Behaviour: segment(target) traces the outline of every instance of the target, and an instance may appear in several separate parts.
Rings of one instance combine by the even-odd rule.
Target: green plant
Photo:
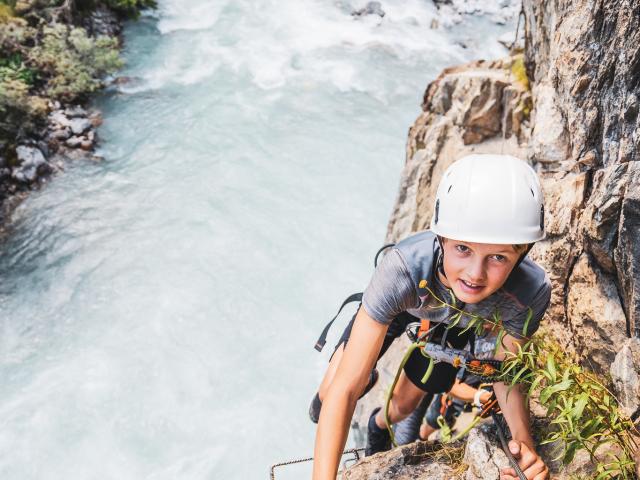
[[[527,336],[529,323],[533,315],[530,309],[520,336],[524,343],[515,353],[507,351],[502,369],[496,372],[495,381],[503,381],[511,389],[521,384],[529,397],[538,395],[541,403],[546,406],[551,428],[541,443],[555,443],[560,446],[558,457],[565,465],[572,461],[577,451],[585,449],[596,466],[596,480],[613,479],[635,479],[635,464],[633,456],[638,447],[634,438],[638,433],[632,421],[623,413],[615,396],[597,376],[579,365],[561,348],[545,338]],[[434,308],[450,308],[456,312],[449,326],[455,326],[464,319],[467,323],[465,330],[474,329],[478,334],[487,329],[496,335],[496,348],[503,343],[504,336],[508,333],[503,326],[500,313],[496,311],[490,320],[459,308],[452,291],[449,300],[441,298],[423,281],[418,285],[437,301]]]
[[[45,89],[47,95],[69,101],[76,99],[96,90],[101,86],[101,77],[117,70],[123,65],[119,56],[116,39],[102,36],[95,38],[89,37],[83,28],[71,28],[58,24],[43,29],[44,37],[42,43],[29,52],[29,60],[45,73],[48,78]]]
[[[510,70],[516,81],[520,83],[526,90],[530,90],[530,85],[526,70],[526,67],[524,61],[524,55],[520,54],[513,57],[513,61],[511,64]]]
[[[11,80],[19,80],[30,86],[33,85],[36,78],[37,72],[26,66],[20,54],[19,53],[15,53],[6,58],[0,57],[0,81]]]

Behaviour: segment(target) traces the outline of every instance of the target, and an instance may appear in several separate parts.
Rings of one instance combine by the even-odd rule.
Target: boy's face
[[[482,301],[501,287],[505,282],[520,256],[514,249],[513,245],[491,244],[467,242],[442,238],[444,253],[443,269],[446,275],[446,286],[452,289],[456,297],[463,302],[472,304]]]

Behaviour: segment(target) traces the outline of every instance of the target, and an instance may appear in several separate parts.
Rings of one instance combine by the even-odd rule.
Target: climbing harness
[[[314,460],[314,457],[306,457],[308,458],[295,459],[274,464],[270,468],[270,480],[275,480],[275,469],[280,467],[297,464],[309,462]],[[352,454],[354,458],[346,459],[343,463],[343,469],[347,467],[347,462],[356,462],[360,460],[361,456],[360,454],[366,449],[362,448],[352,448],[354,449],[349,449],[342,452],[342,456]]]
[[[421,354],[430,360],[425,373],[421,380],[423,384],[427,382],[433,371],[435,364],[441,362],[446,362],[457,368],[466,368],[468,372],[485,380],[494,381],[502,370],[502,361],[475,358],[473,351],[455,349],[447,346],[446,341],[448,328],[446,328],[441,340],[437,343],[430,341],[436,328],[439,324],[432,326],[429,320],[421,319],[420,323],[414,322],[407,326],[406,333],[413,342],[408,348],[399,366],[391,386],[387,393],[384,411],[385,419],[392,443],[395,447],[397,444],[389,416],[389,410],[394,390],[406,363],[416,349],[420,349]],[[452,441],[459,439],[478,423],[481,419],[474,419],[470,427],[454,437]],[[472,346],[474,342],[473,336],[470,341]]]
[[[429,341],[435,327],[431,327],[428,320],[422,319],[417,332],[412,331],[418,326],[415,322],[407,326],[407,334],[414,341],[408,348],[401,362],[387,395],[384,409],[385,419],[393,446],[397,446],[397,444],[389,416],[389,409],[394,390],[404,366],[416,348],[420,348],[421,353],[430,360],[425,374],[421,380],[423,384],[427,382],[433,370],[435,363],[445,362],[457,367],[465,367],[468,372],[485,380],[496,380],[502,368],[503,361],[481,359],[475,358],[472,352],[464,350],[454,349],[446,346],[446,331],[440,344]],[[502,448],[520,480],[528,480],[509,449],[506,437],[506,433],[496,396],[493,392],[491,398],[468,426],[449,440],[449,442],[454,442],[462,438],[482,420],[491,416],[495,424]]]

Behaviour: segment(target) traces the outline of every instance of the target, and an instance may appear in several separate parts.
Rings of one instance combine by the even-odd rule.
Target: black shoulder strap
[[[315,349],[320,352],[321,352],[323,348],[326,343],[326,338],[331,327],[333,323],[339,315],[344,307],[348,304],[356,301],[361,302],[362,300],[363,292],[351,294],[347,299],[346,298],[340,307],[337,313],[327,324],[323,330],[315,345]],[[386,249],[394,246],[394,243],[390,243],[385,245],[378,250],[374,258],[374,267],[377,267],[378,258],[381,253]]]
[[[333,323],[336,319],[344,307],[348,304],[355,301],[361,302],[363,294],[364,293],[360,292],[351,295],[344,300],[337,313],[328,323],[325,327],[317,341],[315,345],[315,349],[320,352],[323,348],[326,342],[326,338],[329,330]]]
[[[395,246],[395,243],[391,243],[383,246],[378,250],[374,258],[374,267],[377,267],[378,259],[379,255],[386,249]]]

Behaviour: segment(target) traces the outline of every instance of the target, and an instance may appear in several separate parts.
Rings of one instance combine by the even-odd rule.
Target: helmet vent
[[[434,223],[436,224],[438,223],[439,213],[439,202],[440,204],[439,198],[436,202],[435,208],[434,219]]]
[[[544,207],[542,204],[540,212],[540,228],[543,232],[544,228]]]
[[[451,184],[448,189],[447,192],[448,194],[451,190],[453,185]]]

